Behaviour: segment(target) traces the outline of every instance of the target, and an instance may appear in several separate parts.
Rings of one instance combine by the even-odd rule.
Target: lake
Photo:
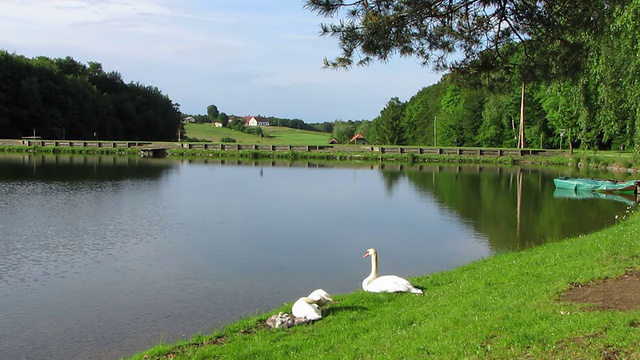
[[[380,255],[380,272],[412,277],[452,269],[487,256],[520,250],[609,226],[638,203],[635,198],[579,198],[555,191],[552,178],[559,175],[608,176],[612,174],[581,173],[576,169],[547,169],[487,166],[417,165],[267,161],[216,159],[144,159],[130,156],[0,155],[0,359],[111,359],[128,356],[159,343],[188,339],[196,333],[207,334],[242,317],[267,312],[321,287],[333,295],[360,291],[360,283],[370,270],[369,260],[361,258],[367,248],[376,247]]]

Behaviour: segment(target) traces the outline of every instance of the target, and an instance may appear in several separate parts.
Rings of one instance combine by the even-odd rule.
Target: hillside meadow
[[[227,138],[234,139],[237,143],[258,144],[297,145],[327,145],[333,136],[329,133],[317,132],[305,130],[294,129],[286,127],[266,126],[262,127],[264,137],[254,135],[227,128],[216,127],[211,124],[203,123],[205,124],[187,123],[185,127],[186,134],[189,138],[214,142],[222,142],[222,139]]]

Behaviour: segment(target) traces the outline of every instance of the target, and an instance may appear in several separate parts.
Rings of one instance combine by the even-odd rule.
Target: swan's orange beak
[[[368,257],[370,255],[368,254],[370,253],[366,252],[363,257],[364,258]]]

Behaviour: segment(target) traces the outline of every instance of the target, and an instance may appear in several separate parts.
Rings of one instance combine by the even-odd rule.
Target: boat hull
[[[554,179],[555,188],[579,191],[615,192],[620,193],[630,193],[634,194],[637,193],[638,185],[638,181],[636,180],[625,181],[611,180],[603,180],[582,178],[562,177],[558,177]]]

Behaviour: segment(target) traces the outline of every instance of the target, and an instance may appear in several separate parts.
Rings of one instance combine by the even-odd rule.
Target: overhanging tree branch
[[[598,19],[601,13],[609,9],[616,3],[623,3],[628,0],[381,0],[367,0],[347,2],[340,0],[307,0],[305,7],[323,17],[335,19],[335,22],[321,24],[321,36],[336,37],[342,53],[333,60],[325,59],[325,66],[331,68],[348,68],[354,65],[365,66],[375,61],[385,62],[396,55],[401,57],[414,56],[425,65],[431,65],[438,71],[452,69],[461,65],[478,64],[482,67],[481,61],[491,59],[491,66],[515,66],[509,63],[512,54],[510,45],[517,45],[524,54],[519,64],[528,67],[534,67],[550,59],[544,56],[549,52],[540,46],[551,42],[559,56],[553,60],[559,69],[564,66],[561,62],[581,54],[568,54],[583,46],[581,37],[575,34],[586,30],[596,32],[603,24],[590,18]],[[481,56],[488,51],[494,56]]]

